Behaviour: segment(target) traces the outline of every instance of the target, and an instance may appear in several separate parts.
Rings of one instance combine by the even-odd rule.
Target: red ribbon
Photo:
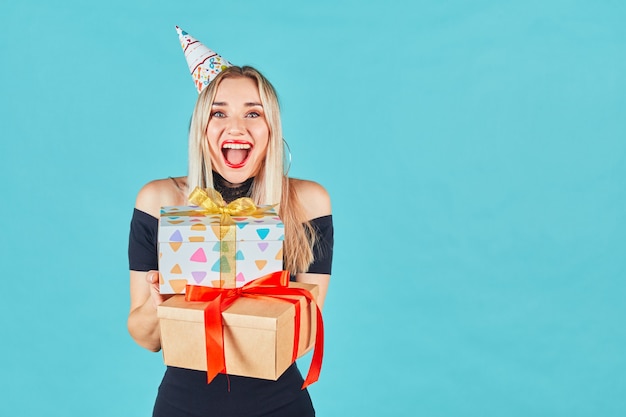
[[[304,296],[310,303],[315,302],[312,294],[305,289],[288,287],[289,271],[278,271],[247,283],[239,288],[218,288],[190,285],[186,286],[185,300],[209,302],[204,312],[207,364],[207,383],[211,382],[218,373],[226,373],[224,346],[224,338],[221,313],[234,303],[240,296],[255,297],[265,296],[293,303],[296,307],[294,347],[292,361],[297,358],[300,328],[300,304],[298,300],[287,298],[282,296]],[[307,376],[303,384],[302,389],[317,381],[320,373],[323,354],[323,323],[320,309],[316,303],[317,315],[317,330],[313,356]]]

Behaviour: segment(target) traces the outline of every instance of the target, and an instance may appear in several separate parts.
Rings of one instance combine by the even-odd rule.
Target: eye
[[[261,117],[260,113],[256,112],[257,111],[252,111],[245,116],[248,118],[256,118]]]
[[[211,113],[211,117],[221,118],[226,117],[224,113],[221,111],[218,110]]]

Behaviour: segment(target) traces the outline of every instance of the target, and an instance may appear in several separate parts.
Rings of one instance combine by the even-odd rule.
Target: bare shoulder
[[[330,196],[323,186],[315,182],[307,180],[295,179],[291,178],[290,181],[290,185],[295,188],[298,197],[303,206],[308,218],[311,219],[331,214],[332,210]]]
[[[144,185],[138,193],[135,205],[136,208],[158,218],[160,213],[161,206],[181,205],[185,204],[185,195],[186,177],[178,177],[176,178],[170,178],[154,180]]]

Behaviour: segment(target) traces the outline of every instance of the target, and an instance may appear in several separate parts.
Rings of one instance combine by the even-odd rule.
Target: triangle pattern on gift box
[[[193,278],[195,282],[199,284],[199,283],[203,281],[207,274],[205,271],[194,271],[192,272],[191,273]]]
[[[236,276],[236,281],[239,282],[245,282],[245,277],[242,272],[239,272]]]
[[[182,242],[169,242],[169,244],[171,248],[174,252],[178,251],[182,244]]]
[[[205,225],[201,223],[196,223],[191,226],[191,230],[196,231],[206,231],[206,225]]]
[[[190,261],[203,263],[208,261],[207,260],[206,255],[203,249],[199,247],[199,249],[195,251],[193,255],[190,257]]]
[[[212,279],[211,284],[214,288],[222,288],[225,282],[224,280],[213,280]]]
[[[228,257],[224,256],[221,256],[220,260],[221,268],[220,266],[220,271],[226,273],[230,273],[231,271],[231,267],[228,261]]]
[[[170,271],[170,273],[175,274],[182,274],[182,271],[179,264],[175,264]]]
[[[277,253],[274,259],[283,261],[283,249],[281,248]]]
[[[216,238],[216,239],[220,240],[220,225],[218,224],[211,224],[210,226]]]
[[[245,258],[243,252],[240,250],[238,250],[236,254],[236,255],[235,259],[238,260],[245,260]]]
[[[269,245],[269,243],[265,242],[260,242],[257,244],[259,248],[263,253],[266,250]]]
[[[238,222],[237,225],[238,228],[241,229],[245,228],[246,225],[250,223],[246,222]]]
[[[220,252],[220,246],[221,246],[219,241],[217,242],[216,242],[212,249],[213,252]]]
[[[205,239],[204,236],[190,236],[189,239],[190,242],[204,242]]]
[[[256,229],[257,234],[262,240],[264,239],[268,236],[270,229],[266,228]]]
[[[266,260],[255,260],[255,263],[258,269],[261,270],[266,266],[267,262]]]
[[[168,281],[169,284],[172,289],[175,293],[181,293],[184,291],[187,284],[187,280],[185,279],[173,279]]]
[[[226,253],[228,253],[235,249],[235,242],[223,241],[220,242],[221,246],[221,252]]]
[[[168,219],[167,222],[171,224],[179,224],[184,222],[184,220],[172,220]]]
[[[179,230],[175,230],[172,234],[169,239],[170,242],[182,242],[183,240],[181,233]]]

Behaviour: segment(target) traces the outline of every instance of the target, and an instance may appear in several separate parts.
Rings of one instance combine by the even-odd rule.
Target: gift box
[[[295,313],[296,307],[292,302],[266,296],[241,296],[236,299],[233,304],[221,313],[223,330],[223,353],[226,373],[235,375],[275,380],[294,362]],[[207,370],[207,357],[205,333],[205,310],[207,302],[185,301],[184,295],[175,295],[158,306],[158,316],[160,321],[161,343],[165,365],[197,370]],[[300,304],[300,321],[297,351],[298,358],[315,346],[318,312],[315,302],[310,302],[303,296],[287,296],[283,295],[279,297],[294,299]],[[289,282],[289,288],[299,288],[307,290],[316,298],[318,294],[317,285],[294,282]]]
[[[197,206],[169,206],[161,209],[158,234],[159,256],[160,290],[162,294],[184,293],[186,284],[223,288],[237,287],[269,273],[282,270],[283,264],[283,252],[284,226],[274,209],[268,206],[257,207],[252,215],[244,215],[216,213],[211,214]]]

